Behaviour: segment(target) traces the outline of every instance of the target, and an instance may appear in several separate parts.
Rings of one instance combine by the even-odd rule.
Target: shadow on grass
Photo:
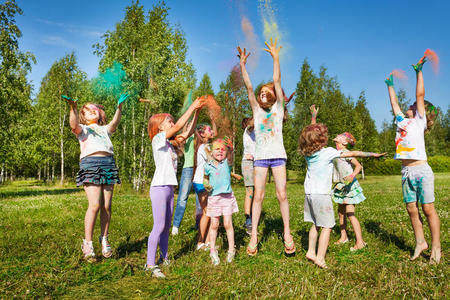
[[[58,189],[36,190],[32,190],[10,191],[0,191],[0,199],[3,198],[11,198],[24,197],[30,196],[51,195],[70,194],[75,193],[81,191],[81,189],[75,188],[66,188],[64,189]]]
[[[301,238],[301,244],[302,248],[306,251],[308,250],[309,232],[310,226],[306,227],[308,228],[302,228],[296,232]]]
[[[117,249],[118,257],[122,258],[126,256],[130,253],[133,252],[137,252],[139,253],[143,247],[147,244],[148,237],[143,238],[132,242],[130,242],[130,236],[128,236],[126,242],[123,242],[119,245]]]
[[[412,254],[414,250],[410,246],[406,245],[405,241],[401,238],[396,235],[389,232],[381,228],[381,222],[370,220],[363,223],[366,229],[366,231],[374,235],[383,242],[387,244],[393,243],[400,249],[405,251],[409,251]]]

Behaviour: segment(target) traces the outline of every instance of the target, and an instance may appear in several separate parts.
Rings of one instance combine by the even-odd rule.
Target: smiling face
[[[221,161],[225,159],[227,154],[227,149],[225,145],[223,143],[219,142],[214,142],[212,146],[212,155],[214,159],[220,162]]]
[[[275,93],[274,95],[273,89],[270,88],[266,86],[264,86],[261,88],[260,95],[261,102],[266,103],[267,103],[271,100],[268,99],[274,99],[275,97]]]
[[[82,112],[86,121],[87,125],[92,124],[98,123],[98,121],[100,117],[100,112],[98,107],[92,104],[90,104],[85,107],[84,108]]]

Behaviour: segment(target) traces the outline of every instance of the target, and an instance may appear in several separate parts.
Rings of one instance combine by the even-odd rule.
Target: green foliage
[[[402,164],[401,160],[387,159],[382,159],[376,160],[367,161],[364,165],[365,170],[366,174],[375,175],[395,175],[400,174]],[[450,172],[450,156],[429,156],[428,159],[428,163],[432,169],[434,173],[439,173]]]
[[[84,191],[71,185],[57,188],[36,181],[20,182],[0,186],[0,293],[4,299],[20,298],[138,299],[161,298],[235,298],[376,299],[407,299],[422,298],[445,299],[449,288],[447,258],[450,254],[448,243],[450,222],[446,215],[450,208],[450,174],[436,174],[435,190],[436,196],[435,208],[441,217],[441,234],[443,261],[440,265],[428,265],[429,248],[417,261],[412,262],[408,260],[415,247],[414,237],[409,218],[402,201],[400,176],[369,177],[361,183],[367,200],[356,206],[356,216],[361,224],[363,236],[369,247],[353,254],[349,249],[355,243],[355,236],[348,223],[350,243],[341,246],[333,245],[339,237],[338,225],[332,232],[326,258],[329,270],[321,270],[305,258],[310,224],[303,221],[303,185],[293,181],[287,182],[287,195],[290,207],[290,227],[297,249],[296,256],[287,257],[283,254],[282,221],[273,183],[267,185],[259,231],[259,252],[256,257],[248,257],[245,251],[249,238],[244,229],[243,202],[245,191],[243,185],[234,185],[233,189],[241,212],[233,215],[236,246],[236,259],[231,265],[224,262],[228,246],[225,231],[220,228],[217,243],[222,264],[212,267],[208,252],[195,250],[197,232],[194,227],[195,196],[191,193],[179,235],[169,237],[169,252],[170,266],[161,266],[168,278],[160,281],[143,272],[147,251],[147,240],[153,221],[148,195],[135,193],[125,185],[115,187],[112,219],[109,237],[113,251],[113,258],[101,259],[99,242],[94,241],[98,262],[91,264],[83,261],[80,247],[84,233],[83,220],[88,204]],[[428,225],[423,222],[426,241],[431,241]],[[100,227],[97,220],[94,236],[100,235]]]

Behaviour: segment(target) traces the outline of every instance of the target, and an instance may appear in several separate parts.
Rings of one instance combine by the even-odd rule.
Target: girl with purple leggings
[[[151,183],[150,194],[154,224],[148,240],[147,260],[145,270],[150,271],[153,277],[161,278],[165,277],[158,266],[158,264],[168,264],[168,240],[173,210],[174,194],[174,188],[177,184],[176,172],[177,168],[177,154],[182,154],[182,148],[184,140],[193,133],[198,116],[199,110],[204,104],[204,100],[196,99],[188,109],[176,123],[170,114],[158,114],[154,115],[149,119],[148,128],[149,137],[152,141],[152,148],[155,165],[155,172]],[[175,135],[187,122],[195,110],[193,121],[188,127],[186,131],[179,135]],[[158,242],[160,247],[160,257],[157,265],[155,259]]]

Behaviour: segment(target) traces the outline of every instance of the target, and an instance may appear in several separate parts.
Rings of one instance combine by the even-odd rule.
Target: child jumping
[[[328,130],[326,126],[320,123],[316,124],[316,120],[317,112],[314,105],[311,106],[312,116],[312,120],[311,125],[304,127],[299,138],[299,150],[305,157],[307,164],[307,171],[304,183],[305,196],[304,209],[304,221],[313,223],[309,232],[308,250],[305,257],[321,268],[327,268],[325,261],[325,257],[329,241],[331,231],[335,224],[333,205],[330,195],[331,191],[333,168],[333,161],[335,158],[356,157],[379,157],[385,155],[370,152],[350,151],[345,152],[326,146],[328,142]],[[322,228],[318,243],[317,252],[316,249],[318,236],[320,228]]]
[[[255,144],[255,135],[253,118],[244,118],[242,122],[242,128],[244,129],[243,138],[243,145],[244,147],[242,160],[241,165],[242,174],[244,178],[244,181],[246,192],[244,203],[244,207],[245,221],[244,226],[246,230],[247,234],[251,234],[252,229],[251,210],[253,200],[254,190],[254,166]]]
[[[395,116],[395,121],[397,128],[395,140],[396,148],[394,159],[398,159],[402,161],[402,182],[403,200],[406,204],[406,208],[409,215],[415,236],[416,244],[414,252],[410,259],[414,260],[419,257],[422,252],[429,247],[424,237],[422,218],[419,211],[419,202],[422,206],[422,209],[427,219],[430,228],[432,240],[432,246],[430,260],[431,263],[439,263],[441,256],[440,233],[440,220],[434,206],[435,197],[434,194],[434,175],[431,168],[428,164],[425,148],[424,133],[429,131],[432,127],[437,114],[437,109],[429,102],[424,100],[425,93],[422,69],[423,65],[426,61],[425,55],[413,67],[416,72],[416,101],[406,112],[406,116],[402,113],[397,99],[393,85],[393,78],[392,73],[385,81],[387,85],[392,109]]]
[[[228,251],[226,260],[229,264],[234,260],[235,252],[234,231],[232,221],[232,214],[238,212],[238,207],[236,199],[231,188],[231,176],[236,176],[230,170],[230,164],[232,164],[232,144],[221,139],[217,139],[212,144],[212,160],[205,164],[204,171],[205,176],[208,180],[211,188],[208,198],[207,209],[206,215],[211,218],[209,235],[210,247],[210,255],[213,265],[218,265],[220,261],[216,247],[216,241],[220,218],[223,215],[223,221],[227,236],[228,242]],[[237,175],[236,179],[241,179]]]
[[[338,204],[339,223],[341,236],[339,240],[334,243],[337,245],[349,242],[346,229],[347,223],[347,216],[351,223],[356,237],[356,242],[354,246],[349,248],[351,252],[362,249],[367,245],[362,238],[362,233],[360,224],[355,215],[355,205],[360,203],[366,199],[364,195],[361,187],[356,177],[363,168],[356,158],[344,158],[338,157],[334,161],[333,181],[336,183],[333,189],[332,196],[333,201]],[[349,132],[345,132],[340,134],[333,140],[336,145],[336,149],[344,152],[348,152],[347,145],[354,146],[356,142],[355,138]],[[352,165],[356,167],[354,171]]]
[[[246,53],[246,48],[242,51],[240,47],[237,47],[239,54],[241,71],[248,94],[248,98],[252,109],[253,115],[256,141],[254,161],[254,180],[255,188],[252,209],[252,228],[250,241],[247,248],[247,254],[254,257],[257,253],[258,239],[258,225],[261,213],[265,190],[266,180],[269,167],[273,173],[276,191],[284,227],[283,233],[284,245],[284,250],[286,254],[293,254],[296,250],[293,238],[291,234],[289,223],[289,205],[286,193],[286,161],[287,157],[283,142],[282,128],[283,124],[285,99],[281,86],[281,78],[279,58],[279,53],[281,46],[277,48],[277,43],[271,40],[270,45],[266,43],[267,49],[263,49],[273,57],[273,82],[263,85],[256,99],[250,79],[245,66],[246,61],[250,53]]]
[[[106,259],[112,256],[112,250],[108,240],[108,235],[111,217],[111,208],[114,186],[115,183],[120,183],[117,169],[114,158],[113,146],[110,137],[116,130],[120,122],[122,110],[123,102],[128,98],[128,94],[122,94],[119,99],[117,109],[111,122],[107,125],[106,115],[101,105],[90,103],[84,104],[78,117],[77,106],[77,102],[70,97],[62,96],[63,99],[67,101],[70,106],[70,111],[69,122],[73,132],[77,137],[79,141],[81,150],[80,157],[80,169],[77,175],[76,182],[77,186],[83,185],[87,196],[89,205],[85,215],[85,237],[81,246],[84,257],[87,261],[91,262],[95,261],[95,254],[92,240],[96,218],[100,210],[100,220],[101,232],[99,238],[99,242],[102,249],[102,254]]]
[[[151,183],[150,194],[154,224],[148,239],[147,260],[145,271],[151,271],[153,277],[164,278],[165,276],[161,271],[158,265],[162,263],[168,264],[168,246],[169,232],[172,218],[174,195],[174,188],[177,184],[176,169],[177,171],[177,153],[181,153],[181,148],[182,143],[188,136],[192,135],[198,116],[199,110],[203,104],[203,100],[197,99],[192,104],[179,120],[175,124],[173,117],[169,114],[158,114],[154,115],[149,119],[148,126],[148,133],[152,143],[152,148],[155,165],[155,172]],[[192,122],[186,131],[172,139],[179,130],[183,128],[194,111],[195,111],[194,117]],[[158,243],[160,247],[160,258],[157,265],[155,263],[155,257]]]

